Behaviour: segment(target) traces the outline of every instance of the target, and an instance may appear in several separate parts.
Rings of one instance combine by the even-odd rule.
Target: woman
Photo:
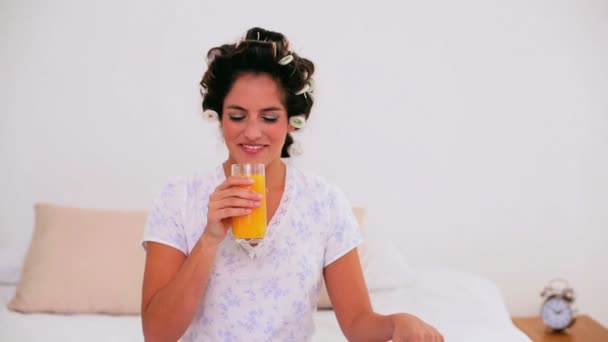
[[[323,276],[343,335],[353,341],[443,341],[442,336],[433,328],[412,315],[404,314],[380,315],[372,311],[356,248],[362,240],[348,200],[340,190],[320,178],[286,165],[280,158],[287,158],[293,150],[293,140],[289,133],[303,126],[312,109],[313,63],[289,50],[289,43],[282,34],[253,27],[240,42],[211,49],[208,54],[208,69],[201,82],[205,114],[211,119],[218,118],[229,154],[227,160],[212,172],[170,182],[161,193],[150,212],[144,240],[147,252],[142,299],[142,318],[144,335],[147,341],[278,341],[310,341],[314,329],[313,317]],[[230,230],[230,218],[246,214],[259,205],[260,195],[242,186],[250,184],[247,178],[230,176],[230,165],[236,163],[264,163],[266,170],[268,228],[263,243],[253,246],[237,244]]]

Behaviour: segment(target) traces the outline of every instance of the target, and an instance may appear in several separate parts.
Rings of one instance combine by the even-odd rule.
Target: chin
[[[269,165],[268,161],[264,158],[255,157],[249,156],[238,156],[229,159],[232,159],[233,163],[242,164],[262,164]]]
[[[235,158],[233,158],[234,163],[245,164],[245,163],[254,164],[264,164],[266,168],[267,167],[271,164],[281,159],[279,158],[281,157],[273,158],[261,158],[257,156],[254,157],[250,156],[239,156]]]

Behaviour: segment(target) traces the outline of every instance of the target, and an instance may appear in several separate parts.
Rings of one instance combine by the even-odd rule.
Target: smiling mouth
[[[258,153],[263,150],[264,147],[266,147],[266,145],[254,144],[239,144],[239,146],[243,151],[247,153],[252,154]]]

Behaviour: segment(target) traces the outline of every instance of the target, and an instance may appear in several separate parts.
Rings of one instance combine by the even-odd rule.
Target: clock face
[[[550,328],[556,330],[561,330],[566,328],[570,323],[573,317],[572,311],[568,302],[564,299],[560,297],[553,297],[545,301],[542,307],[541,315],[545,324]]]

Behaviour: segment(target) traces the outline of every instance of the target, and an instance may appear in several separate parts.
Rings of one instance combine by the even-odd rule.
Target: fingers
[[[429,325],[431,336],[433,336],[433,341],[440,342],[444,342],[444,339],[437,329],[432,326]]]
[[[216,191],[219,191],[228,189],[234,186],[245,186],[250,185],[254,183],[253,179],[250,178],[245,176],[229,176],[225,181],[216,188]]]
[[[234,199],[238,198],[251,201],[259,201],[262,199],[262,195],[255,192],[251,190],[242,188],[235,187],[225,190],[217,191],[211,194],[209,200],[210,204],[214,202],[222,201],[226,199]]]
[[[405,336],[393,336],[393,341],[414,342],[444,342],[443,336],[439,334],[429,333],[419,333],[417,334]]]
[[[439,342],[444,342],[443,336],[442,336],[436,328],[426,323],[423,323],[424,327],[420,341]]]
[[[208,220],[218,222],[229,217],[246,215],[251,213],[252,209],[259,207],[261,203],[257,200],[250,200],[232,196],[218,200],[210,201],[208,205]],[[245,193],[251,197],[251,194]],[[246,190],[245,188],[240,190]]]
[[[430,326],[429,325],[426,331],[422,332],[420,336],[419,337],[419,341],[438,342],[444,342],[443,336],[434,328]]]
[[[217,216],[215,219],[218,221],[233,217],[241,216],[249,214],[252,210],[248,208],[226,208],[224,209],[220,209],[214,212]]]
[[[237,208],[247,208],[251,209],[256,208],[260,206],[261,202],[257,200],[251,200],[235,197],[228,197],[230,198],[225,198],[221,200],[217,200],[209,203],[209,209],[212,210],[216,209]]]
[[[444,337],[433,327],[424,323],[421,325],[407,327],[401,326],[402,329],[395,330],[393,334],[393,341],[414,342],[445,342]]]
[[[249,189],[244,187],[253,184],[252,180],[246,177],[229,177],[209,196],[208,213],[208,220],[211,222],[218,222],[227,218],[246,215],[252,212],[251,210],[260,206],[263,196]]]

